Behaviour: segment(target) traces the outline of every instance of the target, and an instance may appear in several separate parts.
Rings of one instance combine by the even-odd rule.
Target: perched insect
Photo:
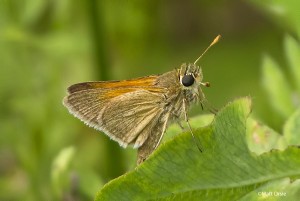
[[[129,80],[117,81],[100,81],[79,83],[73,85],[68,88],[68,95],[64,98],[63,103],[73,115],[81,120],[88,125],[98,130],[102,131],[112,139],[118,142],[121,146],[125,147],[130,144],[133,144],[134,148],[138,148],[138,164],[144,161],[158,146],[171,120],[175,120],[184,117],[191,131],[192,131],[188,121],[187,111],[191,103],[198,102],[202,104],[206,100],[200,86],[209,86],[209,82],[202,82],[203,78],[201,68],[196,64],[206,51],[219,40],[220,36],[219,34],[209,46],[194,63],[182,64],[180,68],[160,75],[153,75]]]

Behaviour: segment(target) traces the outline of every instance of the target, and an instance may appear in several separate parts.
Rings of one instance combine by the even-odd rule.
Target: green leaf
[[[277,112],[285,119],[287,118],[294,112],[295,108],[292,101],[292,93],[290,87],[286,81],[286,80],[282,72],[277,64],[270,58],[266,56],[264,59],[263,64],[263,84],[268,94],[269,100],[270,103]]]
[[[300,48],[299,44],[295,39],[288,35],[285,38],[285,48],[286,56],[288,59],[289,65],[291,72],[292,75],[298,91],[298,99],[299,99],[300,89]],[[300,101],[298,100],[298,105]]]
[[[286,142],[291,145],[299,145],[300,143],[300,109],[294,112],[294,113],[287,121],[284,127],[284,137]]]
[[[286,1],[278,0],[267,0],[263,1],[259,0],[250,0],[248,1],[267,11],[267,14],[270,14],[273,19],[274,22],[279,24],[284,27],[287,27],[298,34],[299,37],[300,33],[299,14],[299,1],[297,0],[284,0]]]
[[[291,182],[289,178],[285,178],[283,179],[282,179],[271,181],[261,186],[254,191],[251,192],[243,197],[240,201],[247,200],[265,200],[269,201],[286,200],[298,200],[300,196],[300,180],[297,180],[293,182]]]
[[[296,178],[300,176],[300,149],[296,147],[289,147],[282,151],[272,151],[261,155],[257,155],[249,151],[246,141],[246,123],[250,110],[251,102],[249,98],[243,98],[230,103],[217,114],[213,122],[209,126],[195,130],[196,137],[200,140],[204,151],[200,153],[195,145],[190,133],[184,133],[177,136],[174,139],[163,144],[143,163],[134,170],[106,184],[97,194],[95,200],[180,200],[184,199],[199,200],[235,200],[242,197],[267,182],[281,178],[292,177]]]
[[[71,146],[63,149],[62,149],[53,161],[51,171],[51,175],[52,185],[55,193],[57,197],[58,197],[62,196],[63,190],[67,184],[65,182],[69,180],[65,178],[69,176],[68,173],[67,175],[69,166],[74,156],[75,150],[76,149],[72,146]]]
[[[247,123],[247,131],[246,133],[249,149],[257,154],[262,154],[262,153],[270,151],[272,149],[277,149],[286,147],[286,144],[279,144],[278,141],[282,140],[282,135],[278,134],[277,132],[257,121],[252,118],[248,118]]]

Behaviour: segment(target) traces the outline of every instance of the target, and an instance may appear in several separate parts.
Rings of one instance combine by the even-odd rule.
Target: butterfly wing
[[[99,123],[98,125],[100,130],[102,130],[113,139],[119,142],[123,146],[125,147],[129,144],[133,144],[134,142],[134,147],[137,148],[141,146],[149,136],[154,127],[158,124],[160,118],[164,111],[163,105],[164,103],[163,96],[148,91],[142,90],[131,92],[114,98],[102,109],[97,119]]]
[[[104,132],[113,139],[125,147],[131,143],[135,143],[135,147],[141,146],[150,134],[152,129],[157,123],[163,111],[164,97],[164,88],[155,86],[156,76],[145,77],[146,82],[142,82],[140,77],[136,80],[103,82],[93,82],[81,83],[73,85],[68,89],[69,95],[64,98],[64,104],[74,116],[80,119],[88,125]]]
[[[102,81],[88,82],[78,83],[73,85],[68,88],[68,93],[72,93],[93,89],[110,89],[111,91],[115,89],[143,89],[151,91],[160,91],[159,87],[154,86],[157,84],[158,76],[152,75],[154,76],[150,76],[133,79],[129,80],[115,81]]]

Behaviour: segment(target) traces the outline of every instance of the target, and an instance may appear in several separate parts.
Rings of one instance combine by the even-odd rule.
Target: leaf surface
[[[270,181],[288,177],[298,178],[300,174],[300,149],[295,146],[291,146],[282,151],[276,150],[258,155],[249,151],[246,141],[246,124],[247,118],[250,112],[251,102],[249,98],[243,98],[235,101],[229,104],[218,113],[212,123],[208,126],[197,129],[194,133],[199,141],[200,139],[204,152],[199,152],[189,132],[185,133],[176,136],[174,139],[163,144],[142,164],[132,171],[106,184],[97,194],[95,200],[180,200],[184,199],[193,200],[232,200],[241,199],[254,190],[259,187]]]

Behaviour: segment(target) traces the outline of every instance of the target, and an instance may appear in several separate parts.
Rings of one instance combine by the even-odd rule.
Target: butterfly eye
[[[186,87],[193,85],[193,84],[195,80],[193,76],[191,75],[184,75],[182,78],[181,83]]]

